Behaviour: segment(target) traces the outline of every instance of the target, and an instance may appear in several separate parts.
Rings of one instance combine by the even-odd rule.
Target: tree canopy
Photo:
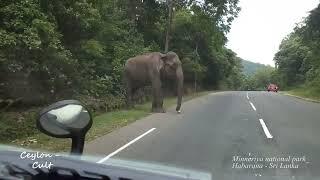
[[[168,7],[165,1],[151,0],[146,1],[140,0],[57,0],[53,1],[45,0],[9,0],[0,2],[0,99],[10,98],[14,99],[21,98],[26,103],[40,104],[61,98],[69,98],[75,95],[85,95],[99,98],[107,95],[118,96],[124,95],[121,80],[121,74],[125,61],[129,58],[147,52],[164,50],[166,30],[166,23],[168,19]],[[196,81],[204,87],[218,88],[221,82],[227,83],[231,88],[238,86],[239,76],[242,67],[239,59],[235,53],[225,47],[227,40],[226,34],[229,32],[231,23],[237,16],[239,11],[238,0],[206,0],[201,2],[193,0],[174,0],[169,50],[177,52],[182,61],[187,83]]]
[[[320,92],[320,33],[320,4],[316,8],[312,10],[307,18],[296,26],[293,32],[283,39],[278,51],[274,58],[277,68],[278,77],[281,84],[286,87],[293,87],[298,86],[305,85],[309,86],[313,88],[318,92]]]

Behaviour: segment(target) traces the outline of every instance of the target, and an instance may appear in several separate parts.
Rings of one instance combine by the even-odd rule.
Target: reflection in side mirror
[[[58,138],[72,138],[72,146],[71,153],[76,154],[82,154],[83,151],[85,135],[92,125],[92,120],[91,115],[88,111],[79,101],[75,100],[63,100],[65,101],[60,101],[53,104],[47,107],[41,111],[37,120],[37,126],[40,131],[50,136]]]

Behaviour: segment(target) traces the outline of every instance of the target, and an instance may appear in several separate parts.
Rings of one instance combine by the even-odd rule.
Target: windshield
[[[0,3],[0,144],[51,154],[75,152],[82,154],[83,159],[97,164],[119,163],[134,167],[152,168],[156,166],[163,170],[165,166],[210,174],[213,179],[229,179],[262,176],[310,179],[319,177],[320,157],[317,153],[320,149],[319,135],[320,99],[320,6],[318,0],[301,1],[279,0],[258,1],[252,0],[144,0],[8,0]],[[77,100],[75,105],[68,101],[49,106],[63,100]]]

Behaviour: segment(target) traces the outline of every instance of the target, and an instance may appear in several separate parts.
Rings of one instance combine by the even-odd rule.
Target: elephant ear
[[[166,54],[160,54],[161,59],[164,63],[165,64],[171,66],[175,65],[174,64],[174,59],[175,57],[169,52]]]

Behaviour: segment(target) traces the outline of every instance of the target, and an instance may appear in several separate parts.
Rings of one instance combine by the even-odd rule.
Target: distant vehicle
[[[269,84],[267,88],[267,91],[270,92],[270,91],[274,92],[278,92],[279,87],[275,84]]]

